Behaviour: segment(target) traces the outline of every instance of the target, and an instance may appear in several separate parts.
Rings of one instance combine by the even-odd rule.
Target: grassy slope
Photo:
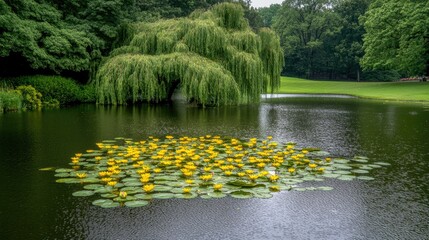
[[[393,100],[408,101],[429,101],[429,82],[350,82],[328,81],[316,81],[297,78],[285,77],[281,77],[281,86],[277,93],[288,93],[331,94],[340,94],[351,95],[366,98]]]

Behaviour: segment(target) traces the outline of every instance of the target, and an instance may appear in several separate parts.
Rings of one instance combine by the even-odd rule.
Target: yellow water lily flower
[[[259,175],[255,174],[252,174],[248,176],[250,180],[254,181],[259,178]]]
[[[312,169],[316,168],[317,166],[318,165],[314,163],[311,163],[307,165]]]
[[[191,192],[191,188],[186,187],[182,189],[183,193],[185,194],[189,194]]]
[[[140,182],[143,183],[147,183],[151,180],[150,179],[149,177],[142,177],[141,179],[140,177]]]
[[[147,184],[143,186],[143,190],[147,193],[149,193],[153,191],[155,187],[155,185],[153,184]]]
[[[183,175],[186,177],[192,177],[194,174],[194,172],[187,170],[186,171],[182,171]]]
[[[273,182],[277,181],[279,178],[279,176],[277,175],[271,175],[269,178],[270,181]]]
[[[76,176],[79,178],[84,178],[88,175],[85,173],[76,173]]]
[[[276,192],[280,191],[280,187],[276,185],[272,186],[270,186],[269,189],[274,192]]]
[[[221,184],[214,184],[213,187],[215,191],[220,191],[222,189],[223,185]]]
[[[128,193],[124,191],[120,191],[119,194],[120,197],[122,198],[126,198],[128,194],[126,194]]]
[[[272,162],[272,166],[276,168],[280,167],[281,165],[281,163],[277,162],[273,163]]]
[[[107,178],[102,178],[101,181],[106,182],[108,182],[112,180],[113,179],[109,177]]]
[[[288,172],[292,174],[295,173],[296,169],[295,171],[295,168],[288,168]]]
[[[190,185],[194,183],[194,180],[190,179],[186,179],[185,182]]]
[[[239,172],[238,171],[237,176],[242,177],[243,177],[247,174],[244,172]]]
[[[325,159],[326,162],[331,162],[332,159],[328,157],[326,158]]]
[[[208,181],[212,179],[213,175],[209,174],[205,174],[205,175],[200,176],[200,179],[204,181]]]
[[[116,181],[110,181],[106,183],[108,184],[106,185],[114,187],[117,183]]]

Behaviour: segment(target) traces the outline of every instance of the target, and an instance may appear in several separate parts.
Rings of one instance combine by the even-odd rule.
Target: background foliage
[[[244,16],[243,8],[239,4],[229,3],[222,3],[214,6],[209,12],[195,12],[188,18],[158,21],[153,23],[141,23],[133,25],[131,30],[127,31],[130,35],[123,38],[130,41],[124,41],[125,45],[112,51],[111,55],[99,70],[96,80],[98,103],[123,104],[129,101],[135,102],[142,101],[158,102],[170,99],[176,87],[180,84],[184,94],[189,101],[204,105],[210,105],[229,104],[243,102],[259,102],[260,94],[269,88],[274,89],[278,87],[280,78],[279,74],[283,63],[283,57],[278,38],[270,29],[260,29],[259,34],[253,32]]]

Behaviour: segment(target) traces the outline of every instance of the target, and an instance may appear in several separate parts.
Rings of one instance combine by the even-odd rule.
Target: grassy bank
[[[277,93],[296,93],[319,94],[342,94],[355,96],[365,98],[380,99],[406,101],[429,101],[429,82],[350,82],[328,81],[318,81],[287,77],[281,77],[281,86]]]

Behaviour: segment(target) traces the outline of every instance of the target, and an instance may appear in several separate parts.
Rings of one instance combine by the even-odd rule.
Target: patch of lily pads
[[[383,162],[370,162],[368,158],[360,156],[349,159],[329,157],[329,153],[316,148],[297,148],[294,143],[279,144],[270,137],[266,139],[240,139],[206,135],[199,137],[179,137],[167,136],[163,139],[152,137],[139,141],[123,138],[118,138],[97,143],[97,149],[75,154],[71,159],[71,168],[55,169],[56,183],[81,184],[83,189],[75,192],[71,195],[78,197],[98,197],[92,203],[97,206],[107,208],[122,206],[131,207],[140,207],[148,205],[152,199],[168,199],[172,198],[189,199],[200,197],[204,199],[230,197],[243,199],[252,198],[270,198],[276,192],[293,190],[297,191],[332,190],[331,186],[307,187],[299,187],[298,184],[305,182],[322,181],[327,178],[347,181],[354,180],[374,180],[368,174],[372,169],[390,165]]]

